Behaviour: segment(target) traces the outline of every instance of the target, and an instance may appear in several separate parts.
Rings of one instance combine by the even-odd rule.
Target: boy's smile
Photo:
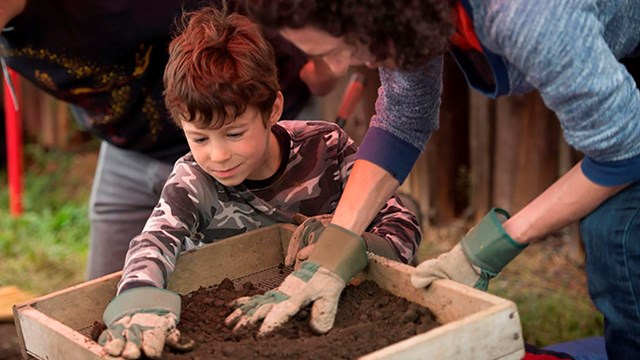
[[[281,150],[271,128],[278,120],[279,112],[270,117],[266,123],[262,121],[262,116],[255,108],[247,107],[246,111],[234,120],[218,129],[203,129],[195,126],[189,121],[180,121],[193,156],[200,167],[225,186],[235,186],[241,184],[245,179],[254,180],[264,180],[275,174],[281,162]]]
[[[240,167],[240,165],[224,170],[217,170],[213,169],[209,171],[214,177],[219,178],[228,178],[232,176]]]

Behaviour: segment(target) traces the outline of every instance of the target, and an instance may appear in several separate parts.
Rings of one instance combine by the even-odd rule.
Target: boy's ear
[[[284,99],[282,94],[279,90],[276,97],[276,98],[273,104],[271,113],[268,122],[267,126],[271,126],[278,122],[282,114],[284,105]]]

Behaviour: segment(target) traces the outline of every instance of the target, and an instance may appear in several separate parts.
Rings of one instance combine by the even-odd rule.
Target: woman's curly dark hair
[[[358,41],[368,46],[371,53],[380,61],[390,58],[401,68],[410,70],[424,64],[445,51],[448,46],[448,40],[454,30],[451,13],[455,0],[241,0],[238,5],[240,12],[248,14],[252,19],[267,29],[298,28],[313,26],[323,30],[336,37],[344,37],[349,44]]]

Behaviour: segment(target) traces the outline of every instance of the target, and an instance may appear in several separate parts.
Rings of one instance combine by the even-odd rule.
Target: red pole
[[[361,97],[364,87],[365,77],[362,73],[354,72],[351,76],[345,89],[341,103],[337,113],[336,122],[343,129],[346,121],[352,114]]]
[[[19,107],[14,101],[20,99],[20,88],[18,74],[11,70],[8,70],[15,92],[15,100],[12,95],[12,91],[9,87],[8,79],[5,78],[4,85],[5,120],[6,130],[7,162],[7,166],[9,190],[9,197],[10,213],[15,217],[21,215],[23,211],[22,200],[23,178],[23,140]]]

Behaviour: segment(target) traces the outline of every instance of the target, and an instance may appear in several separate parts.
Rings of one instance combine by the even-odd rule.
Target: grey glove
[[[254,324],[264,319],[259,331],[259,335],[265,335],[286,322],[301,309],[307,306],[310,302],[314,302],[310,317],[310,326],[317,333],[324,334],[332,328],[338,306],[340,295],[345,286],[345,282],[334,273],[325,268],[305,260],[300,268],[288,276],[278,288],[267,292],[263,295],[259,295],[251,297],[244,297],[236,300],[231,304],[236,310],[225,319],[225,325],[230,326],[235,325],[234,331],[242,327]]]
[[[236,309],[224,322],[228,325],[235,325],[234,330],[246,325],[255,323],[260,320],[264,319],[259,331],[260,335],[267,334],[286,322],[304,307],[313,303],[310,319],[310,325],[315,332],[322,334],[328,332],[333,326],[341,292],[353,276],[366,267],[368,259],[364,242],[360,236],[336,225],[330,224],[324,228],[309,259],[301,264],[300,268],[289,275],[278,288],[261,295],[237,299],[233,304]]]
[[[103,315],[103,320],[107,328],[101,335],[98,342],[110,356],[121,356],[126,359],[139,359],[143,354],[150,358],[160,358],[165,344],[180,347],[180,333],[176,326],[178,322],[181,308],[181,301],[179,295],[167,290],[151,287],[142,287],[128,290],[115,297],[108,305]]]

